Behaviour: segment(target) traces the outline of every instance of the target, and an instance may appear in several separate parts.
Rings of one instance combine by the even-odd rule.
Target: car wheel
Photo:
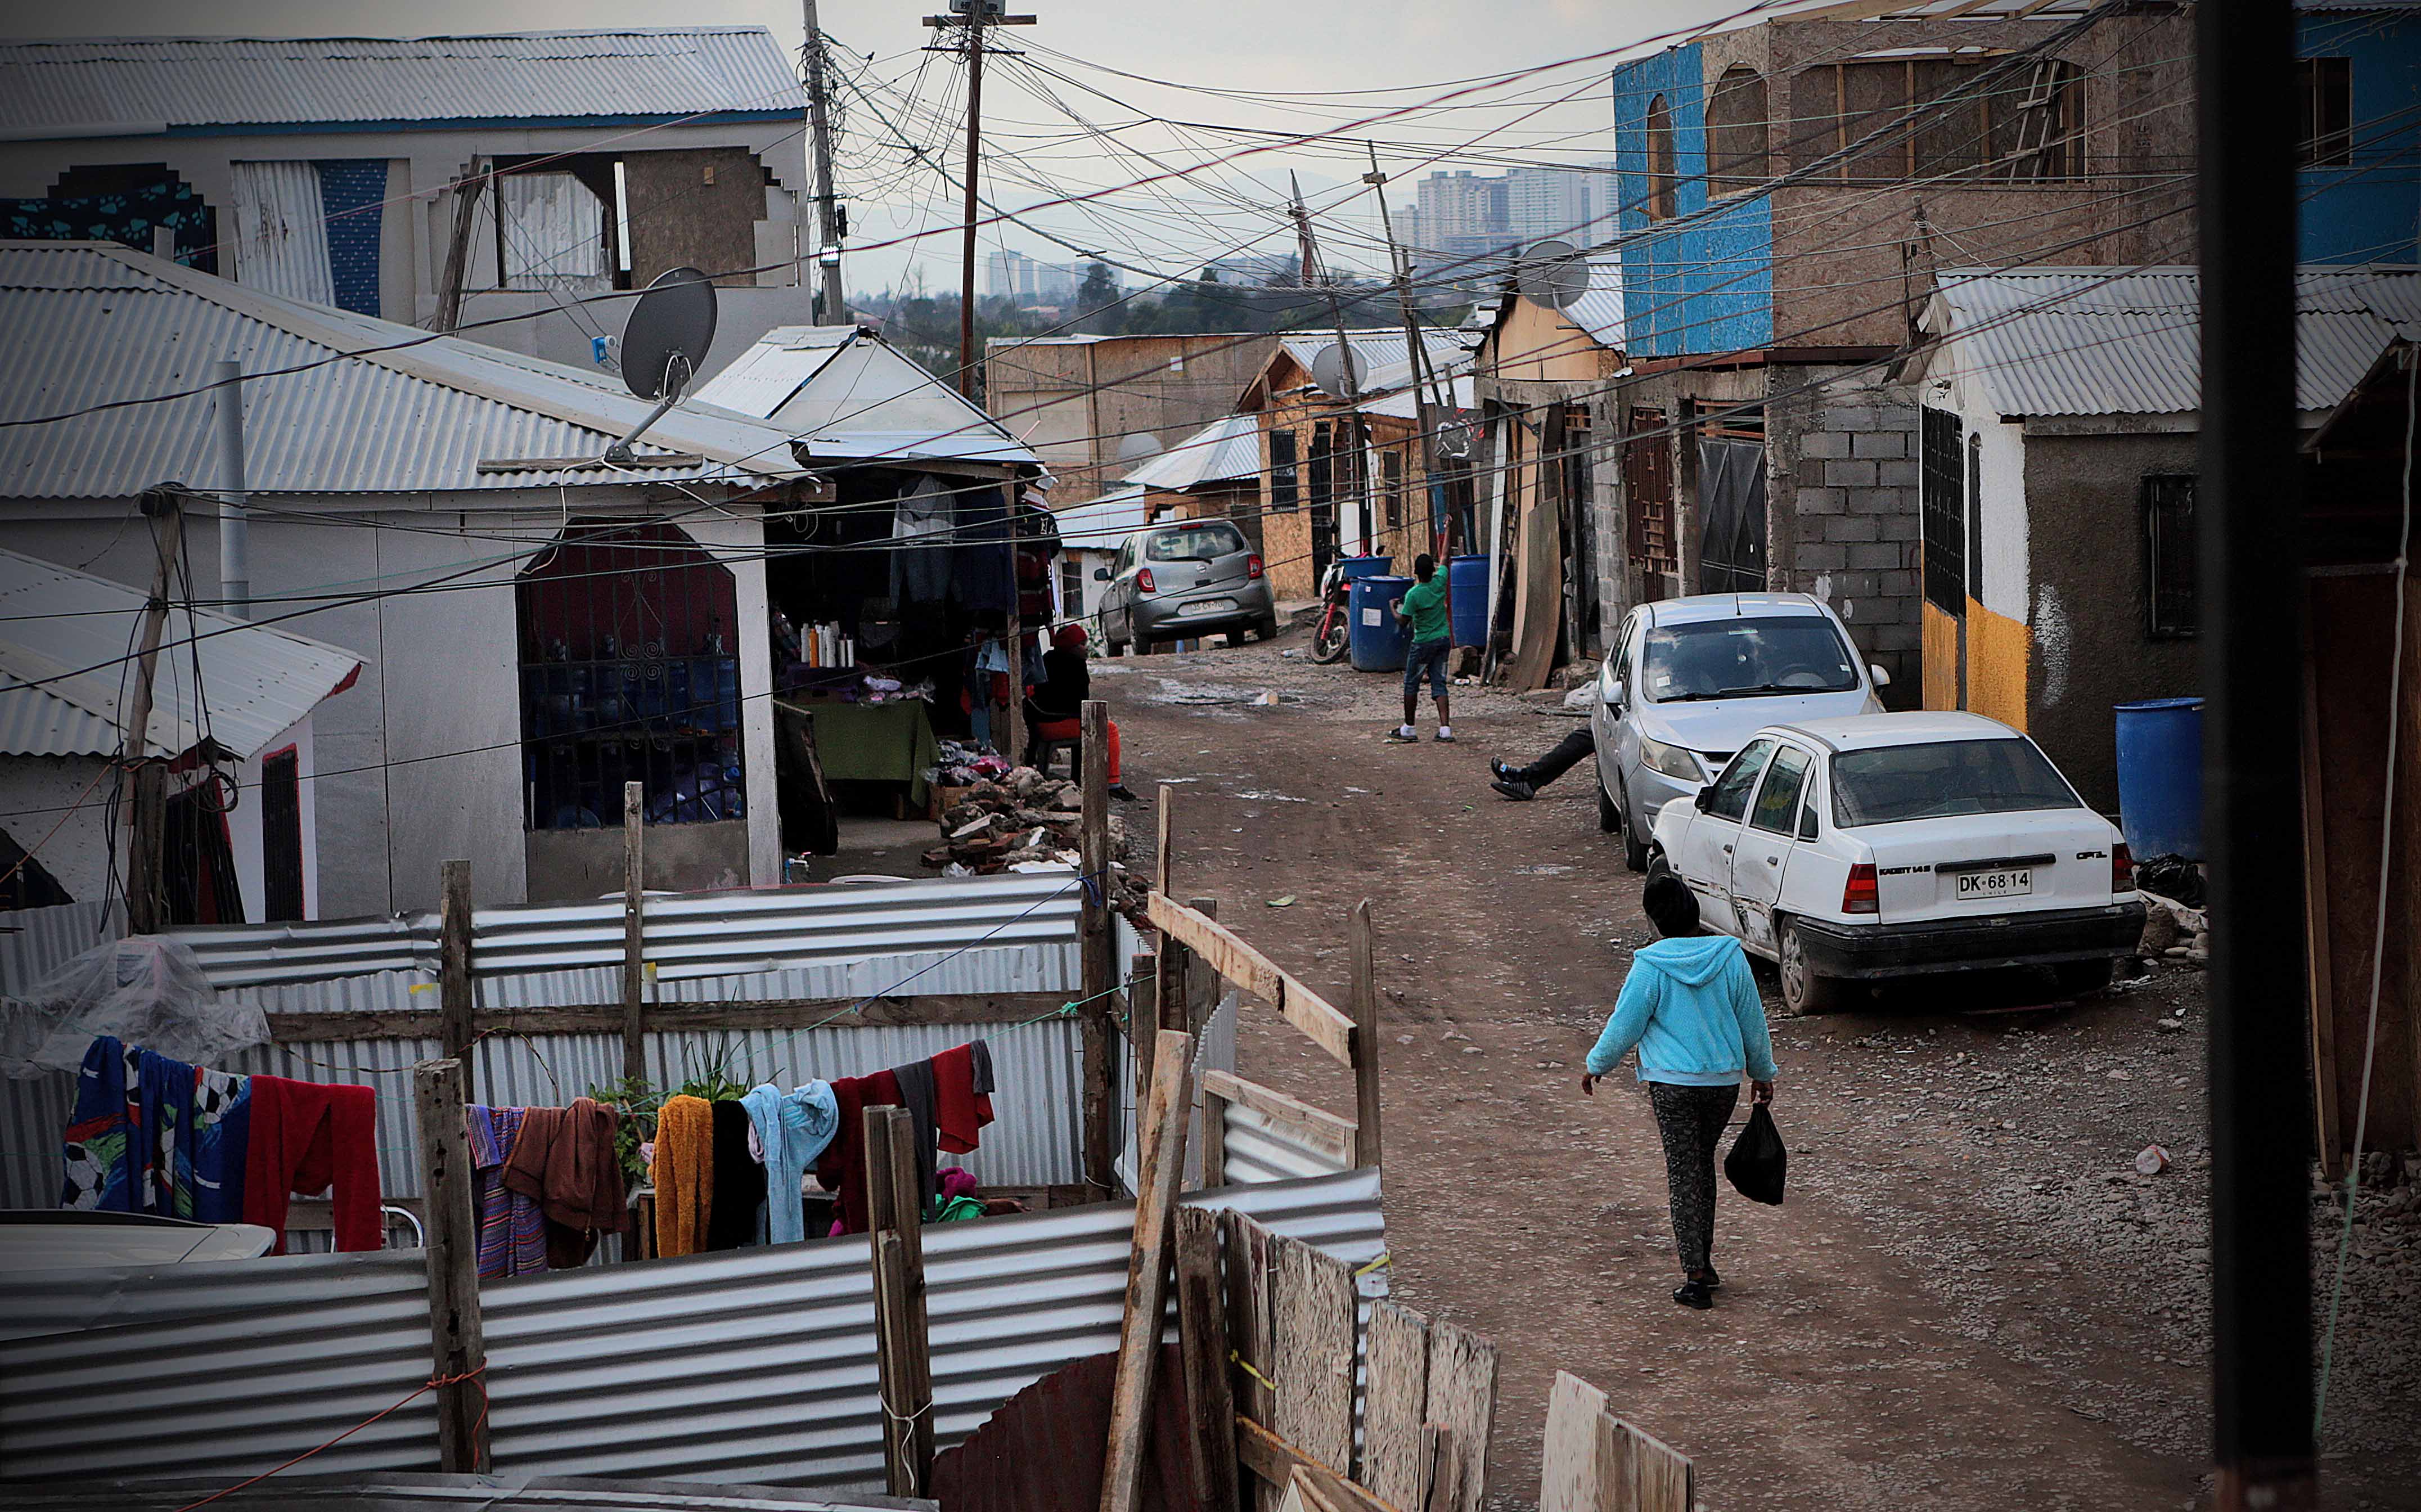
[[[2060,963],[2054,967],[2054,978],[2061,990],[2071,995],[2082,996],[2107,990],[2113,979],[2115,961],[2106,959]]]
[[[1601,833],[1612,834],[1623,828],[1621,811],[1608,790],[1601,772],[1598,772],[1595,779],[1599,825]],[[1626,833],[1626,859],[1628,859],[1628,836]]]
[[[1278,624],[1275,614],[1263,616],[1254,624],[1255,638],[1262,643],[1273,640],[1278,635]]]
[[[1837,980],[1816,975],[1795,921],[1783,921],[1777,930],[1779,949],[1778,972],[1785,1012],[1793,1017],[1830,1012],[1839,1005],[1843,987]]]
[[[1633,872],[1644,872],[1648,867],[1650,850],[1647,837],[1641,834],[1637,823],[1632,819],[1626,790],[1625,799],[1620,811],[1623,836],[1624,857],[1627,868]]]

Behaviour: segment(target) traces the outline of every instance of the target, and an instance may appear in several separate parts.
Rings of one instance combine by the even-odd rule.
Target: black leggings
[[[1740,1094],[1738,1083],[1719,1087],[1650,1083],[1647,1085],[1666,1157],[1670,1205],[1679,1258],[1686,1275],[1695,1277],[1710,1269],[1716,1193],[1716,1153]]]
[[[1555,780],[1579,762],[1594,754],[1596,744],[1590,725],[1583,724],[1542,756],[1509,774],[1515,779],[1535,788],[1543,787]]]

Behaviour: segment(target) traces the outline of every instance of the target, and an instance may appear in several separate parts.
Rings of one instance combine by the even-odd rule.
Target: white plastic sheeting
[[[234,162],[230,203],[235,280],[245,287],[274,296],[324,305],[336,304],[320,176],[313,161]]]
[[[502,233],[504,288],[518,289],[597,290],[611,288],[604,245],[605,204],[569,171],[510,173],[496,180]]]

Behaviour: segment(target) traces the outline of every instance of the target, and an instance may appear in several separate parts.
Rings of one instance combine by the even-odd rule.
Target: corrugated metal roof
[[[0,549],[0,755],[114,756],[126,740],[121,710],[133,691],[120,660],[136,640],[147,596],[139,590],[20,553]],[[174,758],[210,739],[240,758],[250,759],[354,676],[363,665],[358,656],[272,626],[258,626],[211,611],[173,612],[155,672],[156,695],[147,730],[146,754]]]
[[[1926,312],[1924,329],[1945,339],[1926,360],[1929,379],[1973,373],[2003,416],[2190,413],[2199,408],[2199,276],[2193,267],[1944,269]],[[2421,335],[2421,269],[2371,265],[2353,267],[2307,266],[2297,271],[2297,405],[2305,412],[2329,409],[2342,399],[2393,336]]]
[[[800,454],[813,460],[862,460],[887,458],[971,460],[1039,467],[1039,458],[997,421],[871,331],[860,328],[791,326],[774,328],[699,390],[698,402],[769,421],[794,435]]]
[[[1169,448],[1129,474],[1126,482],[1163,491],[1179,491],[1209,482],[1222,482],[1257,476],[1260,469],[1259,431],[1257,422],[1250,415],[1231,414],[1215,421]]]
[[[252,374],[242,385],[249,486],[257,492],[308,495],[544,489],[552,509],[557,488],[731,478],[755,486],[802,474],[782,428],[690,401],[659,419],[637,446],[636,468],[479,472],[480,461],[598,457],[652,408],[597,374],[344,311],[279,299],[111,243],[0,242],[0,354],[16,380],[0,392],[0,419],[23,422],[0,430],[0,497],[124,499],[171,478],[206,490],[220,478],[211,365],[232,355]],[[665,465],[650,460],[670,451],[695,454],[704,460]]]
[[[1148,525],[1146,491],[1140,484],[1130,484],[1109,491],[1093,500],[1054,511],[1054,520],[1064,544],[1071,550],[1116,551],[1126,536]]]
[[[881,1424],[867,1245],[840,1241],[748,1249],[492,1283],[482,1287],[492,1442],[498,1473],[672,1477],[730,1483],[845,1488],[881,1483]],[[418,1252],[255,1260],[137,1271],[102,1269],[0,1277],[0,1317],[30,1316],[54,1332],[0,1344],[0,1416],[10,1427],[0,1476],[249,1474],[324,1442],[400,1398],[428,1377],[428,1319]],[[1070,1361],[1117,1348],[1134,1209],[1103,1203],[926,1229],[924,1238],[938,1444],[957,1443],[1023,1386]],[[1187,1204],[1233,1208],[1359,1266],[1384,1250],[1379,1171],[1189,1193]],[[313,1469],[353,1473],[428,1469],[435,1459],[433,1408],[427,1396],[314,1458]],[[163,1361],[208,1364],[246,1389],[196,1393],[191,1370],[159,1368]],[[1365,1297],[1384,1291],[1383,1271],[1362,1280]]]
[[[1621,265],[1618,257],[1593,259],[1589,265],[1589,282],[1584,292],[1563,313],[1603,346],[1619,350],[1625,346],[1625,332]]]
[[[239,133],[247,127],[444,125],[475,121],[639,121],[700,114],[800,115],[805,102],[790,59],[763,27],[695,27],[407,39],[236,39],[140,38],[15,41],[0,47],[0,132],[24,139],[112,134]]]
[[[1388,415],[1410,420],[1418,418],[1414,387],[1408,385],[1363,405],[1362,409],[1367,413]],[[1446,381],[1452,408],[1459,410],[1470,410],[1476,406],[1474,379],[1470,372],[1464,371]],[[1420,388],[1432,403],[1435,399],[1436,385],[1424,383]]]
[[[1350,330],[1344,334],[1368,369],[1359,388],[1363,395],[1383,393],[1407,386],[1414,378],[1406,338],[1400,329]],[[1472,361],[1478,334],[1460,330],[1443,330],[1424,329],[1423,342],[1429,364],[1440,374],[1466,369]],[[1281,337],[1280,348],[1309,372],[1321,350],[1335,344],[1335,335],[1308,331]]]
[[[349,1475],[286,1474],[233,1491],[226,1481],[82,1480],[71,1489],[12,1489],[13,1512],[82,1512],[100,1504],[119,1512],[178,1512],[205,1499],[220,1512],[313,1512],[336,1507],[344,1512],[483,1512],[505,1505],[516,1512],[931,1512],[931,1502],[863,1494],[839,1497],[758,1486],[711,1487],[683,1482],[496,1473],[478,1475],[387,1472]]]

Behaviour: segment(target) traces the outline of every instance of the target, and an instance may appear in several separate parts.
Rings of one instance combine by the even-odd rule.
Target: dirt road
[[[1459,687],[1456,744],[1388,745],[1396,679],[1309,665],[1298,633],[1272,646],[1096,662],[1095,686],[1123,728],[1132,831],[1146,838],[1155,783],[1177,783],[1174,892],[1220,897],[1223,917],[1311,983],[1342,986],[1347,909],[1367,896],[1380,923],[1387,1230],[1397,1295],[1496,1339],[1504,1361],[1491,1485],[1507,1507],[1534,1499],[1546,1387],[1560,1365],[1608,1390],[1617,1411],[1695,1457],[1708,1507],[2189,1507],[2206,1504],[2207,1255],[2200,978],[2183,973],[2052,1012],[1960,1013],[2049,993],[1946,988],[1831,1018],[1776,1021],[1779,1121],[1792,1150],[1789,1202],[1765,1209],[1724,1191],[1716,1255],[1727,1284],[1713,1313],[1680,1310],[1658,1146],[1642,1097],[1624,1080],[1578,1096],[1579,1063],[1610,1005],[1630,951],[1651,938],[1613,839],[1598,834],[1585,766],[1528,805],[1503,803],[1484,784],[1490,753],[1535,754],[1571,726],[1551,706]],[[2409,1187],[2366,1199],[2337,1348],[2324,1463],[2331,1507],[2419,1506],[2421,1222]],[[1239,1045],[1243,1072],[1350,1115],[1351,1085],[1273,1015],[1248,1013]],[[2157,1142],[2176,1159],[2167,1175],[2137,1176],[2134,1154]]]

